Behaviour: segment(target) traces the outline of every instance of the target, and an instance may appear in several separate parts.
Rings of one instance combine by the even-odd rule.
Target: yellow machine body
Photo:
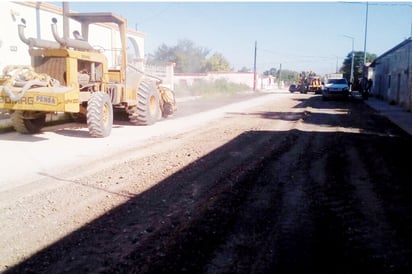
[[[80,40],[67,38],[67,36],[60,37],[56,27],[57,20],[53,18],[52,31],[55,41],[51,41],[24,37],[24,31],[25,25],[19,25],[19,38],[28,45],[31,58],[31,66],[6,66],[0,79],[0,109],[7,109],[15,113],[13,121],[17,130],[23,133],[31,133],[38,132],[43,125],[46,112],[66,112],[75,114],[87,122],[91,135],[95,137],[104,137],[110,134],[113,117],[113,107],[125,111],[132,123],[146,125],[155,123],[160,116],[166,117],[176,111],[174,92],[160,87],[161,79],[150,75],[128,63],[126,36],[127,20],[111,13],[72,13],[67,16],[80,22],[84,39]],[[109,23],[117,26],[120,37],[121,47],[119,57],[120,65],[114,69],[109,69],[107,57],[99,49],[95,49],[87,42],[89,34],[89,25],[98,23]]]

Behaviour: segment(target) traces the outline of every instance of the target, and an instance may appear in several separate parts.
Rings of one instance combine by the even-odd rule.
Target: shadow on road
[[[287,167],[293,163],[297,166],[322,159],[332,152],[337,158],[336,146],[344,152],[344,146],[356,144],[365,152],[371,152],[377,147],[385,148],[383,157],[404,157],[408,150],[402,152],[402,146],[408,143],[410,151],[410,139],[399,141],[388,136],[377,135],[372,138],[364,134],[342,133],[317,133],[292,130],[283,132],[267,131],[254,131],[246,132],[164,180],[145,192],[130,198],[127,202],[111,210],[102,216],[34,255],[18,265],[9,269],[6,273],[115,273],[176,273],[184,270],[188,273],[202,273],[206,264],[212,259],[213,255],[238,227],[246,203],[252,193],[259,192],[260,187],[274,187],[293,182],[292,173],[289,181],[280,181],[271,171],[270,165]],[[332,214],[333,208],[328,208],[337,201],[330,201],[331,204],[321,204],[326,211],[311,217],[324,223],[324,228],[314,224],[316,239],[310,239],[309,243],[321,246],[324,250],[313,247],[295,245],[293,250],[286,249],[286,255],[294,254],[295,259],[288,258],[283,262],[290,267],[301,259],[306,268],[310,258],[322,265],[308,266],[323,269],[333,266],[324,261],[325,256],[332,256],[331,263],[347,264],[347,273],[354,273],[352,267],[382,266],[382,258],[373,256],[375,251],[381,255],[382,250],[366,250],[356,238],[357,233],[364,234],[372,233],[373,225],[365,227],[353,227],[348,231],[350,225],[357,224],[347,222],[345,212],[334,213],[342,216],[327,217],[337,223],[327,223],[323,218]],[[396,237],[405,237],[412,227],[411,218],[405,218],[401,216],[406,208],[412,208],[411,203],[402,197],[412,194],[412,189],[403,175],[407,174],[407,164],[395,167],[384,167],[400,173],[401,177],[380,179],[374,177],[376,190],[381,195],[390,190],[393,194],[384,201],[391,207],[392,219],[403,219],[393,227]],[[256,231],[249,235],[262,248],[275,239],[276,233],[283,233],[273,224],[273,228],[267,229],[267,218],[259,213],[268,211],[273,216],[282,214],[282,210],[269,201],[260,201],[270,207],[255,212],[254,217],[240,224],[247,230],[252,227],[272,234],[262,240]],[[330,188],[334,182],[343,182],[333,177],[338,173],[330,171],[322,182],[306,181],[302,186],[307,194],[315,196],[305,205],[296,204],[297,208],[314,206],[314,210],[321,208],[318,204],[328,200],[328,196],[322,196],[322,187]],[[308,158],[285,161],[285,157],[294,147],[297,142],[306,142],[309,147],[313,140],[330,140],[322,152],[303,151],[295,152]],[[273,113],[257,113],[269,119],[277,119],[285,114]],[[281,266],[282,261],[276,263],[276,257],[267,263],[268,269]],[[277,193],[269,199],[286,199],[283,193]],[[409,236],[404,241],[405,246],[412,243]],[[351,210],[359,210],[352,204],[346,204]],[[341,237],[338,243],[329,240],[334,237]],[[388,185],[386,180],[393,180],[395,185]],[[372,168],[378,168],[381,163],[376,162]],[[406,256],[410,256],[411,250],[406,250]],[[399,203],[393,197],[401,198]],[[350,143],[341,143],[346,139]],[[338,169],[344,167],[333,165]],[[324,169],[317,172],[324,173]]]

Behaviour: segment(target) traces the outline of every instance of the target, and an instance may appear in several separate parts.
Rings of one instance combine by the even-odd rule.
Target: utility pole
[[[354,39],[352,39],[352,52],[351,57],[352,55],[351,60],[351,68],[350,77],[351,89],[352,91],[352,87],[354,79]]]
[[[352,39],[352,45],[351,58],[351,62],[350,79],[350,87],[352,91],[352,87],[354,79],[354,37],[353,37],[346,35],[342,35],[347,38]]]
[[[257,41],[255,41],[254,57],[254,78],[253,87],[253,91],[256,91],[257,80],[256,69],[256,64],[257,48]]]
[[[340,72],[338,70],[338,55],[336,58],[336,73]]]
[[[282,69],[282,65],[280,62],[279,71],[279,77],[278,75],[279,79],[278,78],[279,82],[281,79]]]
[[[368,75],[365,75],[366,58],[366,48],[367,36],[368,20],[368,2],[366,2],[366,6],[365,23],[364,40],[364,52],[363,69],[364,75],[362,76],[366,77]]]

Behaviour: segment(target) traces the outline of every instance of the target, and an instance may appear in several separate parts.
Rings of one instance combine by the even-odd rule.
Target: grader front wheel
[[[111,101],[109,95],[103,92],[93,92],[88,102],[87,111],[87,123],[90,135],[94,137],[105,137],[110,135],[112,127],[113,121],[113,109]]]
[[[11,117],[12,123],[15,130],[20,133],[27,134],[31,134],[40,132],[41,128],[45,125],[46,114],[43,112],[28,111],[16,110],[18,111],[14,111]]]

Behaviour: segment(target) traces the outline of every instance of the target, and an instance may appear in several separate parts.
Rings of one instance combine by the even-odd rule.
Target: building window
[[[390,89],[391,85],[391,75],[388,75],[388,89]]]

